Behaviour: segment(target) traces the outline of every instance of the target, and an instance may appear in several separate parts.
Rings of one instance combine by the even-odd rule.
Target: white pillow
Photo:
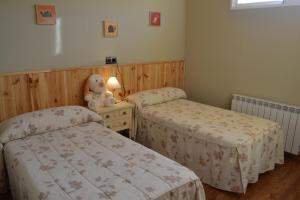
[[[187,98],[186,94],[182,89],[170,87],[167,87],[163,88],[151,90],[148,90],[140,92],[130,95],[126,98],[126,100],[134,104],[139,108],[144,108],[144,107],[153,105],[170,101],[177,100],[175,99]]]
[[[97,122],[102,123],[102,118],[96,113],[91,111],[86,108],[78,106],[68,106],[66,107],[59,107],[47,109],[26,113],[15,117],[0,123],[0,142],[5,143],[14,140],[23,138],[27,136],[34,135],[56,130],[78,125],[81,124],[91,122]]]

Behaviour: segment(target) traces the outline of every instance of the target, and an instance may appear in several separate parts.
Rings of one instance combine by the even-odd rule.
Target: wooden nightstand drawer
[[[131,127],[131,121],[133,121],[129,118],[123,118],[119,120],[118,121],[118,128],[121,130],[127,129]]]
[[[106,120],[110,120],[115,119],[119,116],[119,113],[116,111],[113,112],[101,113],[101,115],[104,121],[105,120],[106,122]]]
[[[118,124],[118,121],[105,121],[104,123],[106,127],[110,129],[115,130]]]
[[[105,125],[106,127],[111,129],[115,131],[123,130],[128,129],[130,129],[132,125],[132,123],[131,125],[132,121],[131,118],[121,118],[117,120],[111,120],[105,121]]]
[[[115,120],[119,118],[127,117],[131,117],[132,115],[132,110],[131,108],[127,108],[127,109],[118,110],[105,113],[101,113],[100,115],[102,116],[103,120]]]
[[[124,109],[119,111],[119,116],[122,117],[131,117],[132,115],[132,109]]]
[[[99,108],[98,114],[102,116],[104,123],[106,127],[115,131],[118,131],[129,130],[129,137],[133,139],[135,138],[135,131],[133,125],[133,110],[134,106],[132,104],[125,102],[121,102],[117,104],[116,104],[112,107],[104,107],[100,109]]]

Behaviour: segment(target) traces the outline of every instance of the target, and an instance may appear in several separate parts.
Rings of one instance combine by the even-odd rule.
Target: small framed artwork
[[[36,15],[36,23],[40,25],[52,25],[56,24],[56,15],[55,6],[53,5],[35,5]]]
[[[161,24],[161,13],[159,12],[150,12],[150,25],[153,26],[160,26]]]
[[[109,38],[113,38],[118,36],[118,24],[117,22],[113,22],[105,20],[106,21],[103,21],[104,37]]]

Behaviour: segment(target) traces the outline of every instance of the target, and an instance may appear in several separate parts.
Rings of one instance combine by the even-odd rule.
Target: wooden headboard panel
[[[101,74],[106,80],[111,76],[117,76],[118,80],[123,83],[125,90],[116,91],[116,93],[122,92],[125,96],[139,91],[158,88],[168,86],[183,88],[184,84],[184,60],[174,61],[139,64],[132,64],[116,66],[101,66],[83,67],[29,72],[9,74],[0,74],[0,122],[12,117],[23,113],[46,108],[70,105],[85,105],[83,98],[83,87],[85,82],[90,74],[95,73]]]

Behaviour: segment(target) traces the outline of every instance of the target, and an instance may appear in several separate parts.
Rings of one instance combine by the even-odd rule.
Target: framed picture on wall
[[[35,5],[36,15],[36,23],[40,25],[52,25],[56,24],[56,15],[55,6],[53,5]]]
[[[106,21],[103,21],[104,37],[109,38],[113,38],[118,36],[118,24],[117,22],[113,22],[105,20]]]
[[[159,12],[150,12],[150,25],[153,26],[160,26],[161,24],[161,13]]]

